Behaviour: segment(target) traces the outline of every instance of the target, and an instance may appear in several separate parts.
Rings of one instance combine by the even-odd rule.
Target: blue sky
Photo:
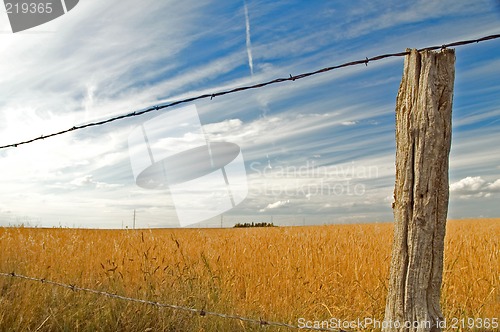
[[[240,1],[107,1],[85,0],[62,17],[28,31],[12,34],[6,13],[0,12],[0,146],[162,103],[297,74],[368,57],[500,33],[500,4],[494,0],[474,1]],[[230,227],[235,222],[272,221],[278,224],[312,224],[381,221],[392,221],[391,205],[395,170],[395,102],[403,67],[403,58],[392,58],[362,66],[345,68],[297,81],[194,102],[208,140],[239,144],[247,173],[248,195],[242,203],[224,214],[223,224]],[[23,223],[35,226],[132,227],[132,211],[136,210],[136,227],[179,227],[173,198],[168,189],[148,190],[135,185],[127,139],[135,127],[170,109],[56,137],[19,147],[0,150],[0,226]],[[450,164],[450,218],[499,217],[500,179],[500,42],[496,40],[457,48],[455,91],[453,113],[453,137]],[[220,226],[220,216],[194,226]]]

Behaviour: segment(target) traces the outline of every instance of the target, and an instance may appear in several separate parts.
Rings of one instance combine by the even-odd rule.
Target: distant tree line
[[[274,227],[276,226],[272,223],[264,222],[256,223],[252,222],[250,223],[236,223],[234,227],[237,228],[258,227]]]

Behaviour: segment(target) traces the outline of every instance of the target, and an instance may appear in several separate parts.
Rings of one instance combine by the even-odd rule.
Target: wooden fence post
[[[448,171],[451,140],[451,120],[455,64],[455,53],[453,49],[445,49],[438,52],[409,50],[410,54],[405,57],[404,72],[397,98],[396,113],[396,177],[393,208],[395,225],[388,294],[386,305],[383,332],[403,331],[441,331],[440,326],[444,320],[440,305],[440,290],[442,281],[444,241],[449,195]]]

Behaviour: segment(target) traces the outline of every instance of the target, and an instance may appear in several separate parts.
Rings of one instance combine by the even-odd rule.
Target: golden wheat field
[[[364,318],[383,319],[393,228],[391,223],[378,224],[230,229],[107,230],[0,228],[0,272],[20,274],[137,298],[217,312],[298,325],[300,318],[310,321],[321,321],[333,318],[348,321]],[[0,276],[0,331],[287,331],[282,327],[273,327],[202,315],[121,300],[17,278]],[[499,259],[500,219],[449,221],[447,228],[442,306],[447,319],[492,318],[500,314]]]

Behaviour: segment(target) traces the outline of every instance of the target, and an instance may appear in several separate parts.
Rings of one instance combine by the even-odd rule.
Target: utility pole
[[[135,229],[136,223],[136,211],[134,208],[133,219],[133,229]]]

